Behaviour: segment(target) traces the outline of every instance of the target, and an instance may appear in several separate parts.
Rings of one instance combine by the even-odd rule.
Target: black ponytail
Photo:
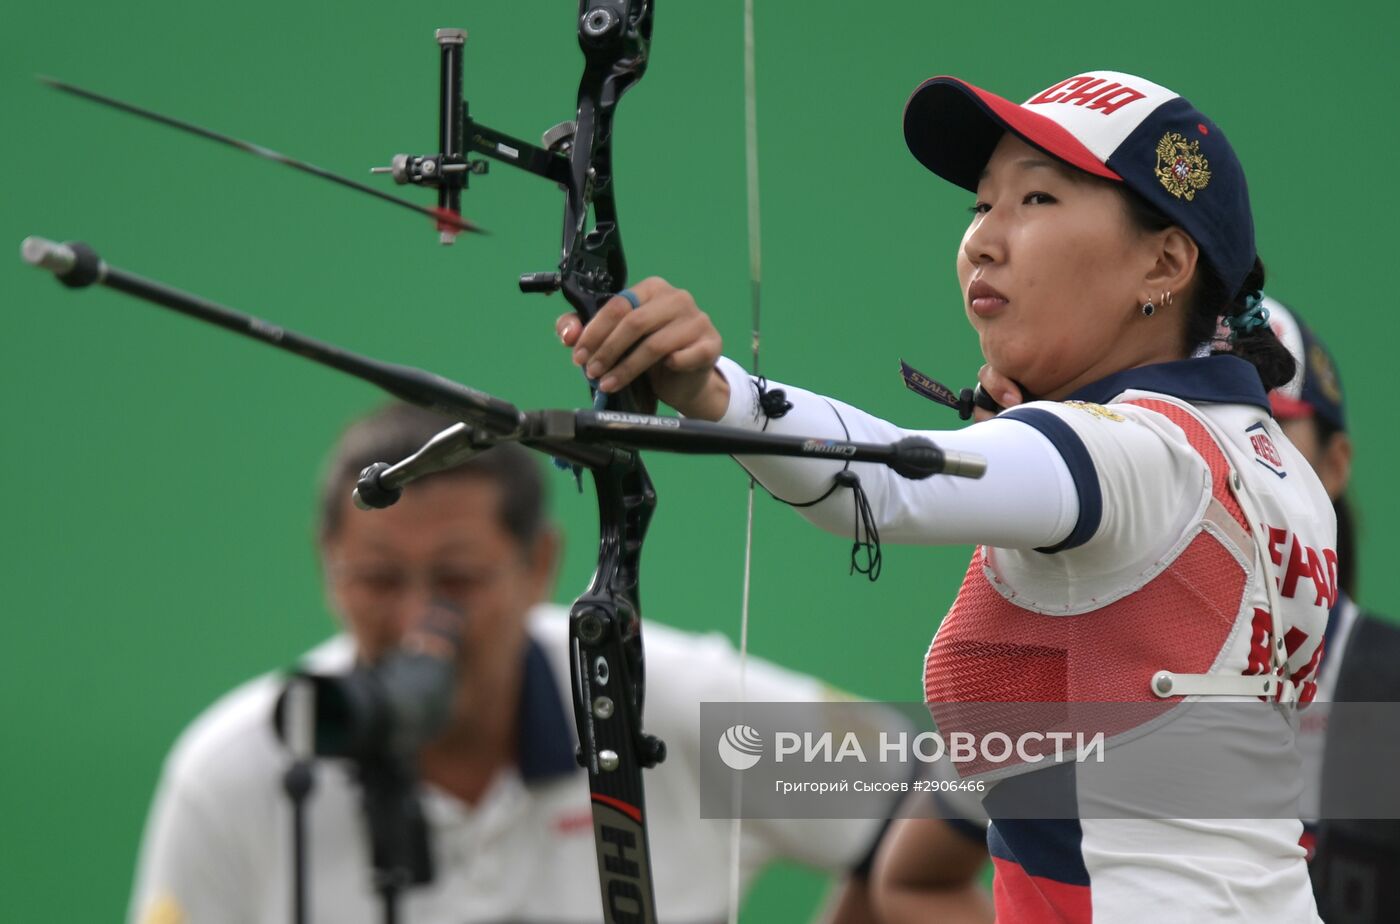
[[[1258,298],[1264,286],[1266,274],[1261,260],[1257,256],[1239,291],[1227,299],[1224,284],[1211,266],[1203,263],[1198,266],[1197,285],[1185,332],[1187,350],[1192,352],[1202,344],[1211,344],[1213,353],[1231,353],[1253,364],[1266,390],[1271,390],[1289,382],[1296,373],[1296,359],[1276,335],[1271,325],[1265,323],[1243,331],[1224,325],[1226,336],[1221,337],[1222,323],[1233,317],[1240,317],[1250,310],[1250,297]]]

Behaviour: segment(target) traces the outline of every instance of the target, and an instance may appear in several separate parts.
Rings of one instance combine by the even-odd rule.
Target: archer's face
[[[466,614],[462,668],[464,686],[488,687],[493,682],[509,683],[519,674],[529,609],[547,595],[553,567],[553,536],[542,536],[534,548],[525,548],[501,522],[501,486],[486,477],[436,477],[408,487],[399,503],[384,510],[362,511],[352,505],[347,487],[340,529],[322,544],[329,600],[355,640],[360,657],[372,661],[394,647],[436,597],[456,605]]]
[[[1315,418],[1307,416],[1287,419],[1280,418],[1278,422],[1284,434],[1303,456],[1318,476],[1330,498],[1335,501],[1345,492],[1351,472],[1352,445],[1347,434],[1341,431],[1324,438]]]
[[[1143,334],[1161,335],[1170,322],[1158,316],[1154,332],[1140,313],[1143,280],[1156,261],[1155,242],[1132,226],[1121,195],[1109,185],[1063,165],[1008,133],[998,145],[979,184],[974,214],[956,258],[966,314],[978,334],[986,362],[1042,397],[1060,397],[1078,387],[1135,363],[1125,359],[1130,344],[1140,347]]]

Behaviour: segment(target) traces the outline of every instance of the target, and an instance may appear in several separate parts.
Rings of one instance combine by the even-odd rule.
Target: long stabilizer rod
[[[284,328],[267,321],[107,264],[93,249],[79,242],[58,243],[38,237],[27,237],[22,244],[21,254],[26,263],[52,271],[61,283],[72,288],[103,285],[361,378],[408,402],[433,408],[458,419],[467,419],[494,436],[508,436],[519,433],[524,415],[515,405],[434,374],[410,367],[377,361]]]
[[[524,412],[509,402],[426,371],[370,359],[153,280],[108,265],[91,247],[78,242],[59,243],[31,236],[20,247],[24,261],[53,273],[61,284],[75,289],[100,284],[295,354],[365,380],[406,401],[431,408],[471,424],[449,428],[407,461],[381,470],[374,486],[390,495],[422,475],[455,465],[498,440],[517,440],[542,451],[591,467],[605,464],[615,447],[699,454],[756,454],[871,462],[885,465],[906,478],[921,479],[940,474],[980,479],[986,468],[985,460],[974,454],[943,451],[926,438],[912,436],[893,443],[865,443],[756,432],[707,422],[642,414],[584,410],[544,410]]]

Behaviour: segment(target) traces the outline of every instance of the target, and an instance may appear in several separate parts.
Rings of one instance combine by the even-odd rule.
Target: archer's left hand
[[[612,393],[627,387],[643,375],[658,398],[688,417],[717,421],[728,407],[729,385],[715,367],[722,351],[722,338],[708,316],[687,291],[675,288],[659,277],[650,277],[629,288],[639,301],[636,309],[622,296],[611,298],[585,328],[575,313],[564,314],[556,320],[556,332],[563,345],[573,348],[573,363],[583,367],[589,378],[598,380],[601,391]]]

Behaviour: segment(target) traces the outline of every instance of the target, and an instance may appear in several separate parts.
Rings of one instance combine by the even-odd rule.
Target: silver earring
[[[1144,317],[1152,317],[1155,312],[1156,308],[1153,302],[1147,300],[1141,307],[1141,312]]]

